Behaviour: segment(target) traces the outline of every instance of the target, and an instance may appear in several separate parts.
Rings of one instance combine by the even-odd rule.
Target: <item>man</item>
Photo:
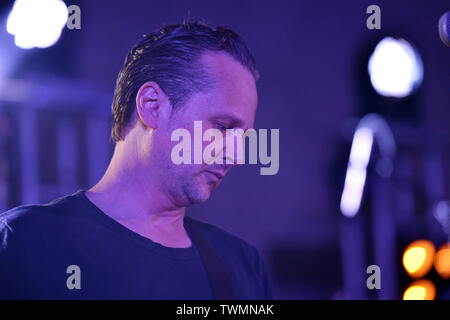
[[[194,121],[201,121],[203,130],[215,128],[223,132],[227,129],[247,129],[253,127],[257,103],[256,81],[258,74],[253,57],[240,37],[230,29],[193,22],[168,26],[148,35],[129,52],[117,80],[112,109],[113,113],[112,137],[116,143],[114,154],[105,174],[95,186],[86,191],[82,190],[44,205],[22,206],[1,214],[0,298],[76,299],[271,299],[272,293],[265,267],[255,247],[216,227],[185,216],[185,207],[206,201],[236,161],[236,153],[230,155],[225,146],[214,156],[222,157],[224,161],[178,164],[171,160],[173,143],[171,136],[175,129],[183,128],[192,132]]]

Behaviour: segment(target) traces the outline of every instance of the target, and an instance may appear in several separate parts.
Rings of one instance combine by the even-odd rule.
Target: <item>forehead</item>
[[[212,77],[214,82],[213,89],[205,93],[205,101],[208,105],[207,107],[203,106],[201,110],[205,116],[226,116],[235,118],[241,121],[243,125],[252,128],[258,102],[256,85],[254,77],[248,70],[232,57],[226,53],[207,52],[202,55],[202,62]]]

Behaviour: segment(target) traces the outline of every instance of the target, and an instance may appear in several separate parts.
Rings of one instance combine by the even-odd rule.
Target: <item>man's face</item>
[[[163,187],[175,203],[182,206],[206,201],[209,197],[212,190],[216,188],[233,164],[226,163],[226,157],[231,155],[236,164],[235,155],[226,152],[225,143],[225,129],[234,129],[239,128],[245,131],[249,128],[253,128],[255,115],[257,107],[257,92],[254,78],[250,72],[227,54],[207,52],[202,58],[205,65],[215,80],[213,88],[205,92],[195,92],[185,105],[179,107],[170,118],[167,125],[159,128],[166,132],[159,132],[159,147],[164,165]],[[223,146],[220,154],[215,155],[223,158],[222,164],[206,164],[202,156],[202,164],[194,164],[193,160],[194,148],[194,121],[202,121],[202,133],[211,128],[221,130],[223,138]],[[191,164],[174,164],[171,158],[171,148],[178,143],[169,140],[173,131],[181,128],[188,130],[191,136],[191,151],[192,155]],[[202,142],[204,148],[212,142]]]

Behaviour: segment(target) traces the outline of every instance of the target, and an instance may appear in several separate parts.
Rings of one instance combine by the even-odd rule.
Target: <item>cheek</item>
[[[193,165],[178,165],[171,164],[171,167],[167,169],[171,172],[166,174],[166,178],[168,182],[168,186],[171,188],[178,188],[184,186],[189,186],[189,188],[197,185],[202,182],[202,174],[198,173]]]

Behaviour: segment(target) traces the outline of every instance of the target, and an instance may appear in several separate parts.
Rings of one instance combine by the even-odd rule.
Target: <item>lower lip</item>
[[[210,172],[206,171],[205,170],[205,174],[206,172],[212,181],[213,182],[218,182],[220,179],[214,174]]]

